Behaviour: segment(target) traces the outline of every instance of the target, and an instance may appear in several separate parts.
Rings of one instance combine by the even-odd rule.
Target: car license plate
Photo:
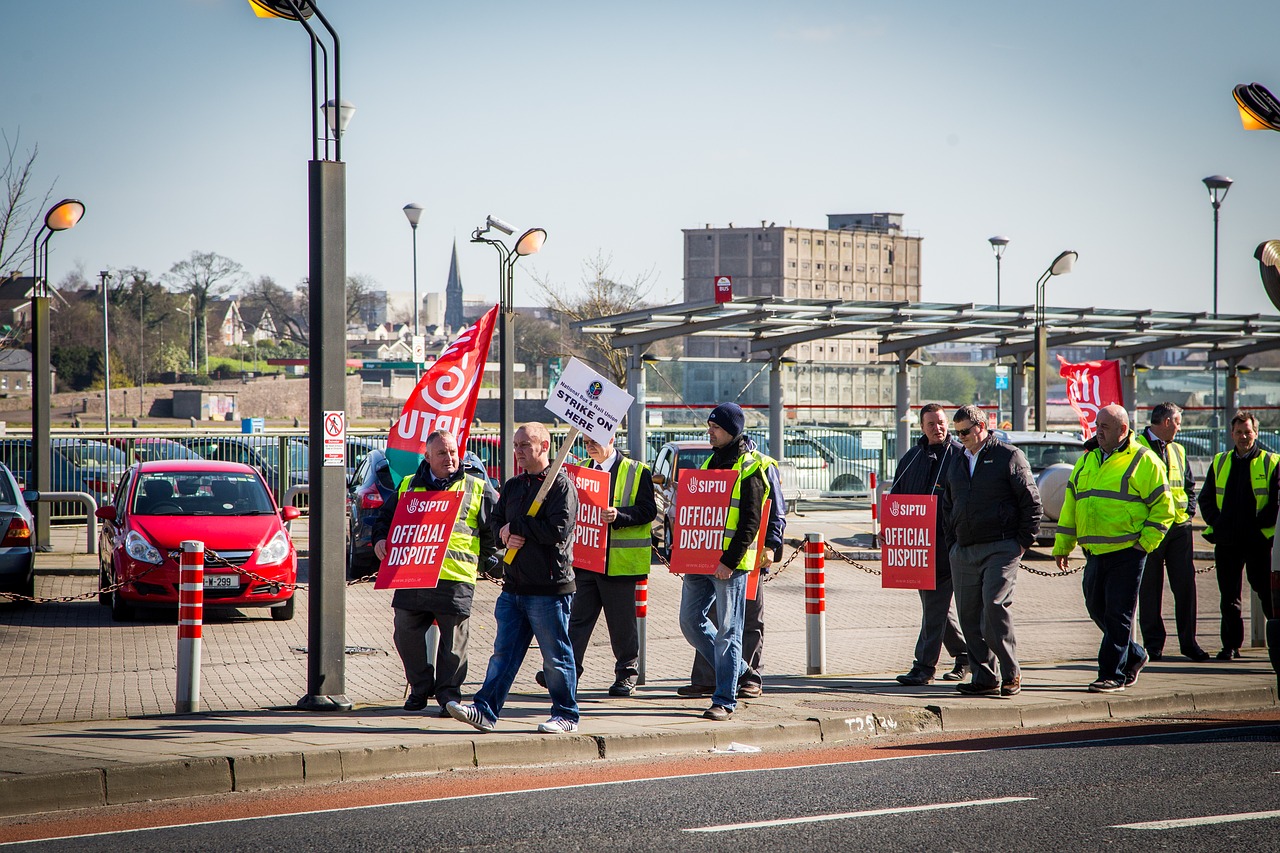
[[[203,587],[206,589],[237,589],[239,586],[239,576],[235,574],[205,574],[203,580]]]

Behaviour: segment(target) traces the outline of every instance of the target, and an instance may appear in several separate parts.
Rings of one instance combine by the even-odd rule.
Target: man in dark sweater
[[[987,431],[985,414],[976,406],[966,404],[953,417],[953,430],[964,445],[964,454],[947,471],[942,507],[959,621],[969,652],[973,680],[956,686],[965,695],[1015,695],[1021,691],[1021,675],[1016,653],[1016,641],[1010,610],[1021,556],[1035,541],[1042,513],[1039,494],[1025,455],[1014,446],[998,440]]]
[[[567,627],[575,585],[572,564],[573,527],[577,516],[577,492],[562,469],[557,472],[537,512],[530,516],[529,510],[548,473],[551,435],[543,424],[534,422],[521,425],[514,436],[516,461],[525,472],[506,482],[490,522],[496,538],[516,554],[505,570],[504,587],[495,606],[496,636],[484,683],[469,706],[452,701],[446,708],[451,716],[482,731],[492,731],[533,638],[537,639],[542,656],[544,673],[552,702],[551,718],[537,727],[540,733],[571,733],[578,729],[579,713],[576,698],[576,667]]]
[[[922,623],[915,649],[915,657],[910,672],[896,677],[899,683],[910,686],[927,685],[933,681],[943,645],[955,660],[953,669],[942,677],[946,680],[961,681],[967,675],[969,663],[967,649],[956,618],[952,611],[953,585],[949,556],[944,541],[942,512],[937,507],[935,545],[935,589],[919,591],[922,607]],[[931,403],[921,408],[920,415],[922,437],[898,462],[890,494],[941,496],[945,488],[945,474],[948,467],[964,454],[964,446],[948,433],[946,416],[939,404]]]
[[[1246,574],[1250,585],[1259,596],[1267,619],[1274,618],[1270,586],[1272,545],[1277,517],[1277,456],[1262,449],[1257,443],[1258,420],[1252,412],[1236,412],[1231,422],[1234,449],[1216,455],[1208,471],[1197,504],[1206,523],[1205,538],[1213,544],[1220,597],[1222,650],[1216,656],[1218,660],[1228,661],[1239,657],[1244,635],[1242,612],[1242,573]]]
[[[681,631],[696,652],[714,664],[716,683],[711,706],[703,715],[707,720],[724,721],[730,719],[737,702],[738,680],[743,671],[742,648],[747,575],[756,565],[755,543],[762,521],[763,503],[769,492],[759,455],[748,447],[743,410],[732,402],[715,407],[708,420],[708,435],[713,451],[703,468],[738,470],[727,520],[722,554],[714,575],[688,574],[684,576],[680,614]],[[714,603],[720,627],[713,626],[708,614]]]

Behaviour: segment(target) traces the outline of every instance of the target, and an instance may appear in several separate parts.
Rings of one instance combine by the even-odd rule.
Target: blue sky
[[[455,237],[468,296],[496,298],[496,257],[467,239],[486,214],[550,232],[543,254],[521,261],[516,302],[534,304],[528,270],[569,286],[579,280],[584,260],[603,252],[623,280],[650,271],[656,300],[677,301],[682,291],[681,228],[761,221],[822,228],[827,213],[895,210],[924,241],[922,281],[926,301],[994,302],[995,272],[988,236],[1009,236],[1002,276],[1004,303],[1031,303],[1034,280],[1063,248],[1081,253],[1075,272],[1050,284],[1050,304],[1199,311],[1212,305],[1212,211],[1200,178],[1221,172],[1236,180],[1222,208],[1220,310],[1276,313],[1262,292],[1252,251],[1259,241],[1280,237],[1280,134],[1242,131],[1230,93],[1234,83],[1258,81],[1280,93],[1274,45],[1280,6],[1262,2],[986,3],[720,2],[626,4],[319,0],[343,43],[343,95],[358,107],[343,147],[348,182],[348,273],[369,275],[381,288],[408,293],[412,282],[412,235],[400,208],[411,200],[426,207],[418,235],[420,291],[442,290]],[[291,285],[307,274],[306,162],[310,155],[308,42],[299,24],[254,18],[245,0],[64,0],[55,4],[0,0],[6,52],[0,77],[1,128],[23,148],[39,144],[39,179],[88,206],[82,224],[52,242],[51,276],[135,264],[159,274],[194,250],[216,251],[243,264],[247,273]]]

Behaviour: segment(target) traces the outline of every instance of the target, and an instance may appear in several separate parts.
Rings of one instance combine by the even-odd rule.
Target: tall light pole
[[[514,475],[513,457],[514,413],[514,332],[513,320],[514,310],[514,266],[520,257],[537,253],[548,235],[544,229],[535,228],[525,231],[517,241],[514,248],[509,248],[500,238],[484,236],[494,229],[511,236],[515,227],[489,215],[484,226],[476,228],[470,241],[490,244],[497,250],[500,260],[499,286],[500,290],[499,338],[501,343],[500,410],[501,477],[504,483]]]
[[[307,693],[297,703],[301,709],[316,711],[349,710],[353,704],[345,695],[345,455],[319,452],[330,436],[337,438],[345,433],[346,218],[345,165],[341,160],[341,139],[355,108],[341,98],[340,47],[338,35],[317,7],[315,0],[248,0],[258,16],[299,22],[311,41],[311,129],[312,157],[308,165],[309,227],[309,322],[310,326],[309,411],[309,477],[310,493]],[[324,26],[332,44],[333,65],[330,76],[329,49],[307,20],[314,16]],[[322,137],[319,116],[323,111],[327,128]]]
[[[415,369],[415,377],[420,380],[421,376],[421,363],[417,357],[417,340],[420,333],[419,318],[420,302],[418,294],[418,271],[416,241],[417,230],[423,208],[420,204],[410,203],[403,206],[403,211],[411,226],[412,234],[413,258],[413,330],[411,342],[414,351]]]
[[[50,359],[51,355],[48,272],[48,244],[54,233],[71,229],[81,220],[85,211],[84,203],[75,199],[63,199],[49,209],[33,243],[33,285],[31,303],[32,373],[32,441],[31,464],[32,484],[37,491],[51,491],[51,473],[52,459],[50,445],[51,378]],[[37,550],[50,551],[50,504],[40,500],[34,508]]]
[[[1009,242],[1009,238],[1004,236],[997,235],[987,239],[992,247],[996,260],[997,277],[996,286],[996,303],[997,307],[1001,307],[1001,262],[1003,254]]]
[[[110,398],[111,388],[109,357],[109,319],[108,284],[112,276],[111,270],[103,270],[99,273],[101,282],[103,315],[103,358],[104,380],[104,403],[105,433],[110,436],[111,430],[111,402]]]
[[[1036,413],[1036,430],[1043,431],[1047,430],[1047,332],[1045,324],[1045,290],[1047,282],[1051,277],[1071,273],[1079,253],[1068,250],[1060,253],[1037,281],[1036,288],[1035,317],[1035,355],[1036,389],[1035,401]]]
[[[1230,177],[1219,175],[1212,175],[1201,180],[1208,191],[1213,210],[1213,315],[1218,315],[1219,241],[1219,213],[1221,205],[1234,181]],[[1218,364],[1215,360],[1213,368],[1213,412],[1211,424],[1216,430],[1220,425],[1218,378]],[[1215,432],[1215,451],[1217,446],[1217,436]]]

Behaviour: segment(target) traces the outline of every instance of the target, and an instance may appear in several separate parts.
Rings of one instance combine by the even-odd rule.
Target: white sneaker
[[[538,725],[538,732],[555,734],[576,732],[578,728],[578,723],[567,719],[553,716],[547,721]]]
[[[479,730],[486,732],[493,732],[496,728],[496,721],[486,719],[475,705],[463,705],[455,701],[451,701],[445,707],[450,716],[461,722],[467,723]]]

